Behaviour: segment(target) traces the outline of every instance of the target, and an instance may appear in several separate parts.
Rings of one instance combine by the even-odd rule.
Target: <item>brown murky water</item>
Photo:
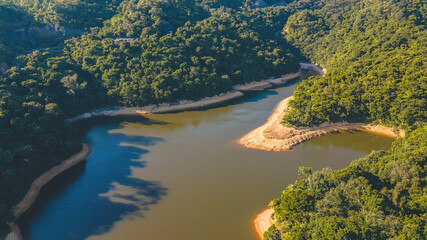
[[[278,196],[284,188],[295,180],[299,166],[308,166],[318,169],[329,167],[336,169],[344,168],[354,159],[364,156],[373,150],[389,148],[392,140],[386,137],[360,132],[341,133],[319,137],[301,145],[289,152],[267,152],[243,148],[237,144],[236,140],[265,121],[280,100],[293,94],[293,85],[260,93],[227,106],[208,110],[158,115],[150,115],[148,119],[136,122],[107,123],[95,125],[89,132],[86,141],[93,146],[94,151],[87,161],[86,166],[66,187],[48,194],[30,215],[26,235],[30,239],[77,239],[180,240],[255,240],[257,236],[252,225],[253,218],[268,205],[269,201]]]

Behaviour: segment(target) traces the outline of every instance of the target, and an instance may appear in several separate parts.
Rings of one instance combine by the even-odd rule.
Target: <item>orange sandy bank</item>
[[[273,113],[269,118],[266,123],[247,134],[240,139],[239,143],[249,148],[258,149],[268,151],[287,151],[291,149],[295,146],[303,142],[318,136],[330,133],[353,130],[361,130],[392,137],[404,137],[406,133],[402,130],[389,128],[384,126],[361,123],[349,123],[345,122],[335,123],[326,123],[313,127],[300,127],[294,128],[290,127],[286,127],[281,124],[283,117],[288,112],[288,103],[293,97],[291,96],[281,101],[278,105]]]
[[[270,208],[267,208],[262,212],[258,214],[254,221],[254,225],[257,232],[261,240],[262,238],[263,240],[263,235],[268,229],[271,226],[275,223],[275,220],[272,219],[272,215],[274,212],[274,210]]]
[[[12,210],[14,216],[16,220],[26,211],[30,208],[37,198],[43,186],[60,174],[67,170],[86,159],[90,154],[92,150],[91,147],[86,144],[82,144],[82,150],[78,153],[65,160],[60,164],[54,167],[43,174],[35,180],[34,180],[25,196]],[[11,228],[11,232],[6,236],[5,240],[18,240],[22,239],[21,232],[20,234],[19,227],[13,222],[9,224]]]

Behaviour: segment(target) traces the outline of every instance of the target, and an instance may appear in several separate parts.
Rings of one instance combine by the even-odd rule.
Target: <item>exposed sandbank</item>
[[[323,74],[327,71],[315,64],[309,63],[300,63],[300,71],[295,73],[286,74],[278,78],[252,82],[245,84],[235,85],[232,91],[224,93],[211,97],[207,97],[197,101],[183,100],[176,103],[168,103],[138,107],[121,107],[101,108],[67,119],[68,122],[75,122],[96,117],[136,116],[153,113],[156,114],[178,112],[198,109],[200,108],[212,106],[222,103],[244,96],[244,92],[259,91],[285,84],[301,75],[301,70],[314,71]]]
[[[265,80],[234,86],[232,91],[211,97],[207,97],[197,101],[184,100],[173,104],[167,103],[156,105],[151,105],[140,107],[124,107],[102,108],[91,111],[69,119],[66,121],[71,122],[75,122],[96,117],[100,117],[105,116],[109,117],[126,116],[136,116],[153,113],[155,114],[177,112],[199,109],[200,108],[212,106],[222,103],[244,96],[244,92],[257,91],[261,91],[274,86],[282,85],[300,76],[300,72],[287,74],[279,78]]]
[[[274,210],[270,208],[267,208],[262,212],[257,215],[254,221],[254,224],[256,231],[261,239],[263,239],[263,235],[275,222],[276,221],[272,219],[272,215],[274,212]]]
[[[365,123],[349,123],[345,122],[333,123],[325,123],[318,126],[310,127],[300,127],[294,128],[290,127],[286,127],[281,124],[283,117],[288,112],[288,103],[293,97],[291,96],[281,101],[276,108],[265,124],[255,129],[241,138],[239,143],[249,148],[258,149],[268,151],[287,151],[291,149],[295,146],[303,142],[318,136],[330,133],[354,130],[361,130],[391,137],[405,137],[405,132],[402,130],[390,128],[384,126],[367,124]]]
[[[92,152],[92,148],[86,144],[82,144],[82,150],[78,153],[65,160],[58,165],[52,168],[33,181],[27,193],[24,197],[18,204],[13,207],[12,212],[16,221],[22,214],[30,208],[37,198],[43,186],[60,174],[86,159],[90,154]],[[8,234],[5,239],[8,240],[18,240],[22,239],[22,235],[20,234],[19,227],[13,222],[9,224],[11,228],[11,233]]]
[[[8,223],[11,230],[9,234],[6,236],[5,240],[23,240],[23,237],[19,228],[18,225],[13,222],[12,223]]]

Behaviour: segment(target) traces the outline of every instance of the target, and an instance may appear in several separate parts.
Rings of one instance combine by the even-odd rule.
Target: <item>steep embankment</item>
[[[65,160],[60,164],[54,167],[40,176],[31,184],[30,188],[25,196],[12,210],[14,216],[16,221],[25,211],[29,209],[36,200],[40,193],[40,191],[47,183],[60,174],[86,159],[90,154],[92,150],[90,146],[86,144],[82,144],[82,150],[78,153]],[[22,236],[17,225],[13,222],[9,224],[11,228],[11,232],[6,236],[6,240],[17,240],[22,239]]]
[[[205,107],[213,106],[219,104],[244,96],[244,92],[257,91],[261,91],[272,87],[281,85],[300,76],[300,72],[287,74],[279,78],[263,80],[263,81],[252,82],[247,84],[239,85],[234,86],[232,91],[211,97],[207,97],[197,101],[189,101],[185,100],[177,103],[168,103],[157,105],[151,105],[140,107],[118,107],[97,109],[87,113],[68,119],[69,122],[73,122],[98,117],[136,116],[153,113],[154,114],[177,112],[192,110]]]

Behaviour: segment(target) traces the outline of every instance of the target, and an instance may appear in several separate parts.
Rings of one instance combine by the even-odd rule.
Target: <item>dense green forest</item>
[[[328,168],[313,172],[311,168],[301,167],[299,171],[299,179],[284,190],[280,198],[273,200],[269,205],[275,210],[274,216],[278,221],[264,234],[264,239],[272,240],[283,239],[425,239],[427,235],[427,194],[426,190],[427,178],[426,174],[427,158],[427,126],[414,131],[404,139],[395,140],[390,151],[377,151],[361,159],[353,161],[350,166],[342,170],[333,171]]]
[[[271,23],[271,28],[275,28],[275,11],[267,19],[251,17],[260,14],[258,12],[242,13],[220,12],[194,24],[188,22],[174,32],[161,36],[162,29],[155,30],[156,23],[148,30],[135,29],[126,32],[133,32],[137,36],[149,33],[147,37],[136,39],[129,43],[125,42],[115,44],[113,38],[104,38],[105,35],[116,35],[120,36],[121,30],[113,27],[96,29],[90,34],[83,36],[81,40],[69,41],[67,46],[66,51],[76,63],[102,81],[103,86],[108,90],[107,94],[116,100],[126,105],[140,105],[178,99],[196,99],[206,96],[210,96],[229,90],[235,84],[253,81],[298,70],[298,59],[290,46],[279,45],[273,40],[265,36],[265,27]]]
[[[427,121],[427,74],[427,64],[425,60],[427,56],[426,2],[409,0],[401,1],[386,0],[382,1],[339,0],[341,1],[323,1],[323,6],[310,7],[291,16],[283,30],[286,39],[303,51],[311,60],[327,68],[327,75],[310,78],[298,85],[294,95],[295,99],[290,104],[292,108],[283,121],[289,125],[301,126],[314,125],[326,122],[348,121],[353,122],[371,122],[408,129],[412,129],[420,126]]]
[[[6,222],[13,219],[10,210],[24,195],[34,178],[80,149],[81,137],[65,119],[92,109],[105,106],[135,106],[211,96],[230,90],[233,85],[298,71],[300,60],[311,60],[327,67],[328,73],[322,77],[314,77],[297,85],[291,112],[284,121],[292,125],[310,125],[328,121],[356,121],[375,122],[411,130],[421,127],[426,120],[426,34],[425,30],[426,8],[422,1],[301,0],[297,1],[266,0],[262,1],[248,0],[52,0],[25,1],[21,0],[0,0],[0,63],[8,66],[5,73],[0,72],[0,239],[7,230]],[[382,214],[404,218],[412,214],[409,221],[417,221],[419,206],[414,202],[411,208],[415,213],[381,205]],[[395,144],[394,150],[409,144],[425,146],[420,129],[408,139]],[[418,163],[405,163],[408,169],[419,165],[412,173],[425,177],[423,166]],[[284,227],[278,224],[276,230],[271,229],[269,237],[280,236]],[[395,156],[393,150],[389,153],[381,152],[367,158]],[[410,184],[398,187],[408,194]],[[424,189],[425,180],[419,180],[419,188]],[[311,234],[301,227],[300,234]],[[366,169],[374,169],[366,163]],[[293,219],[296,226],[299,219]]]
[[[290,16],[283,30],[284,37],[303,52],[310,59],[328,69],[324,76],[314,76],[297,85],[290,111],[284,118],[284,123],[293,126],[304,126],[315,125],[325,122],[369,122],[406,129],[410,134],[406,138],[395,141],[391,150],[375,152],[364,158],[355,161],[346,169],[335,171],[327,169],[314,172],[309,168],[301,167],[298,180],[284,190],[280,198],[273,200],[269,205],[275,210],[274,216],[277,221],[264,235],[265,239],[426,239],[427,195],[426,189],[427,127],[423,127],[427,121],[427,63],[427,32],[425,28],[427,5],[421,1],[374,1],[343,0],[339,1],[312,1],[309,7]]]
[[[20,29],[33,23],[33,18],[28,13],[24,11],[20,8],[14,6],[10,6],[0,5],[0,63],[6,62],[11,64],[11,60],[17,52],[24,52],[23,46],[13,46],[13,45],[8,38],[8,34],[15,29]]]
[[[15,6],[24,10],[29,14],[33,16],[35,22],[47,24],[53,24],[65,27],[78,28],[80,29],[93,27],[102,25],[103,21],[107,20],[117,13],[117,8],[123,0],[0,0],[0,4],[4,4],[10,6]]]
[[[299,52],[284,40],[277,37],[290,13],[283,7],[259,9],[253,8],[251,1],[209,1],[195,0],[177,1],[173,0],[77,1],[12,1],[0,0],[0,58],[11,67],[5,74],[0,73],[0,207],[1,236],[8,231],[6,222],[13,219],[10,210],[24,195],[32,180],[48,169],[80,149],[81,137],[65,119],[97,107],[123,105],[141,105],[186,99],[196,99],[228,91],[235,84],[257,80],[298,70]],[[67,29],[79,29],[83,35],[58,43],[48,37],[67,35]],[[38,52],[29,48],[40,47],[56,47]],[[13,41],[24,37],[29,41]],[[30,53],[21,55],[30,49]],[[45,39],[39,40],[41,34]]]

